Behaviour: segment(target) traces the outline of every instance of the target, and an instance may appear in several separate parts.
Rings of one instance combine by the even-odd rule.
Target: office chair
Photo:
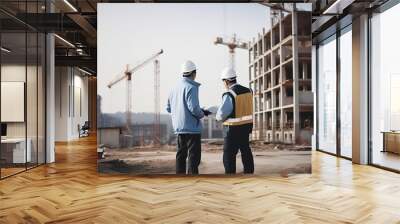
[[[85,121],[84,125],[81,128],[80,126],[79,134],[79,138],[81,137],[85,137],[89,136],[89,130],[90,128],[89,121]]]

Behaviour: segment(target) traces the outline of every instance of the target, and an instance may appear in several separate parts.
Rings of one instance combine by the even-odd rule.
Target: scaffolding
[[[250,86],[254,92],[253,100],[254,110],[254,130],[252,135],[252,139],[257,140],[261,140],[272,143],[303,144],[310,145],[313,125],[313,99],[311,75],[311,12],[293,11],[289,13],[281,11],[275,14],[271,19],[271,29],[267,32],[264,28],[262,32],[258,34],[258,38],[254,38],[249,44],[249,74]]]

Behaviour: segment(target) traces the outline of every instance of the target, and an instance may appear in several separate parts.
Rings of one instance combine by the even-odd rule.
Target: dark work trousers
[[[186,163],[188,163],[187,174],[199,174],[198,168],[201,158],[201,134],[178,134],[177,139],[177,148],[178,146],[176,157],[176,174],[186,174]],[[185,161],[188,160],[188,162]]]
[[[225,169],[226,174],[236,174],[236,155],[240,149],[243,166],[245,174],[250,174],[254,173],[254,162],[252,152],[249,143],[249,136],[252,130],[252,123],[251,125],[247,125],[224,127],[226,131],[224,138],[223,157],[223,162]]]

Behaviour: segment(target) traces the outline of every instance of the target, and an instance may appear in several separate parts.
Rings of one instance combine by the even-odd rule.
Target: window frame
[[[341,37],[348,32],[352,32],[352,26],[351,17],[347,16],[340,21],[343,27],[337,27],[337,24],[332,25],[331,27],[327,29],[328,35],[322,34],[324,38],[317,39],[316,48],[316,60],[315,58],[316,66],[315,70],[316,72],[316,108],[316,115],[317,119],[315,120],[316,124],[316,138],[315,136],[316,150],[318,151],[349,160],[352,160],[352,158],[342,155],[341,144],[341,135],[340,102],[340,83],[341,79],[340,54],[340,47]],[[319,76],[320,78],[319,69],[319,49],[321,44],[324,43],[325,44],[331,41],[336,41],[336,61],[335,59],[336,67],[336,129],[336,149],[335,153],[330,152],[319,147],[319,101],[319,87],[320,83]],[[332,33],[332,29],[336,29],[336,31]]]
[[[373,95],[372,86],[372,55],[373,51],[372,46],[372,20],[375,14],[380,14],[400,4],[400,0],[389,0],[384,3],[376,8],[368,12],[368,21],[367,40],[368,40],[367,47],[368,45],[367,54],[367,61],[368,66],[367,73],[367,80],[368,84],[367,89],[368,94],[367,99],[368,108],[367,113],[367,117],[368,121],[367,128],[368,135],[367,139],[368,143],[368,148],[367,157],[368,165],[379,168],[385,170],[397,173],[400,173],[400,170],[381,165],[373,162],[373,141],[372,118],[373,115],[372,110],[372,93]]]

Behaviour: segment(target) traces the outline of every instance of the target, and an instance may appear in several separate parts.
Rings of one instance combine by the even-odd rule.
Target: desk
[[[18,164],[21,163],[31,162],[31,139],[28,138],[25,142],[25,138],[7,138],[5,139],[1,139],[1,144],[2,150],[1,154],[2,158],[3,159],[8,163]],[[25,152],[25,148],[26,142],[28,143]]]
[[[385,131],[380,133],[384,134],[383,135],[383,148],[382,152],[390,152],[398,154],[400,154],[400,131]]]

